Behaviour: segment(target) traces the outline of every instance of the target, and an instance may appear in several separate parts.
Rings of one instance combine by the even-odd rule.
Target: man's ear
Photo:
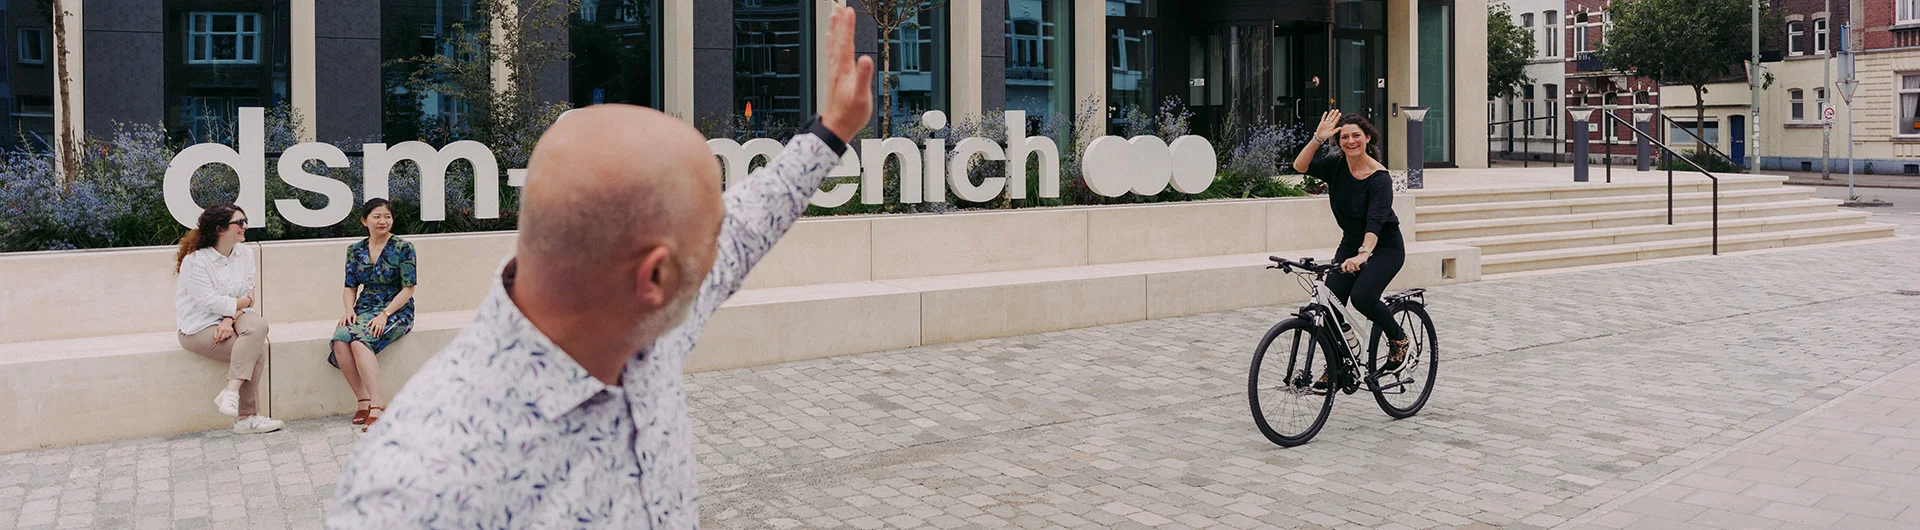
[[[669,297],[667,286],[667,275],[672,273],[663,269],[669,263],[670,251],[665,245],[653,247],[642,256],[640,264],[635,273],[638,276],[635,283],[637,290],[635,297],[648,307],[659,307],[665,305]]]

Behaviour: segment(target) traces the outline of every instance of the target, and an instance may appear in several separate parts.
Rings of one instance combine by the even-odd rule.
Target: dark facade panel
[[[1275,21],[1281,23],[1291,21],[1325,23],[1332,21],[1328,0],[1215,0],[1179,10],[1163,8],[1162,14],[1176,16],[1178,11],[1185,11],[1189,22]]]
[[[161,0],[89,0],[82,5],[84,10],[82,18],[87,30],[96,30],[130,32],[160,32],[163,13]]]
[[[380,140],[382,103],[380,72],[380,42],[376,39],[316,38],[316,52],[315,139],[324,142],[347,140],[355,142],[375,142]]]
[[[733,73],[731,68],[733,53],[731,49],[694,49],[694,116],[690,116],[692,122],[697,124],[707,118],[724,118],[732,113],[733,97]]]
[[[347,140],[358,142],[379,142],[382,106],[380,34],[381,30],[380,6],[378,0],[337,0],[325,3],[315,12],[315,75],[315,139],[325,142]]]
[[[733,8],[733,0],[705,0],[695,3],[693,24],[694,30],[693,77],[694,115],[685,117],[695,124],[710,118],[722,118],[732,113],[734,94]]]
[[[315,34],[317,38],[345,38],[380,39],[380,0],[327,0],[318,4],[315,14]],[[319,53],[320,60],[324,63],[326,56]]]
[[[163,35],[159,32],[156,18],[155,31],[139,32],[85,31],[84,61],[85,83],[84,127],[91,134],[106,134],[113,130],[114,122],[151,124],[161,122],[165,113],[163,84],[154,81],[164,78]]]
[[[983,0],[982,6],[981,51],[982,60],[981,73],[981,108],[984,113],[1006,108],[1006,34],[1005,25],[1008,15],[1006,0]]]

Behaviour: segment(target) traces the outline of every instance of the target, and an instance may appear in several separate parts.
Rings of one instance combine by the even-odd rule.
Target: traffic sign
[[[1835,110],[1833,106],[1829,105],[1823,105],[1822,114],[1822,120],[1829,122],[1833,121],[1835,117]]]

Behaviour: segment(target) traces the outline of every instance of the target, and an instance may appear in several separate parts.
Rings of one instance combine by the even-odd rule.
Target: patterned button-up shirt
[[[717,257],[686,320],[626,363],[621,386],[604,385],[553,343],[525,317],[508,295],[514,267],[509,260],[469,326],[414,376],[355,449],[342,474],[326,523],[329,528],[696,528],[699,521],[694,457],[681,366],[711,314],[740,287],[748,271],[797,220],[845,146],[817,123],[791,141],[778,158],[724,192],[725,220],[718,241]]]

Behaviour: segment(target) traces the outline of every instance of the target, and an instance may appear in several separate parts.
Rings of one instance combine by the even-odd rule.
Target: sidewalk
[[[1712,458],[1669,476],[1670,482],[1656,482],[1591,512],[1579,529],[1767,529],[1790,528],[1920,529],[1920,481],[1913,475],[1920,466],[1920,403],[1912,398],[1920,393],[1920,363],[1897,371],[1726,450]]]
[[[1858,188],[1879,188],[1920,189],[1920,175],[1888,174],[1866,174],[1856,173],[1853,177],[1853,185]],[[1818,172],[1761,171],[1761,174],[1783,175],[1788,177],[1787,185],[1820,186],[1835,186],[1844,187],[1848,185],[1848,175],[1843,171],[1832,173],[1832,180],[1823,180]]]

